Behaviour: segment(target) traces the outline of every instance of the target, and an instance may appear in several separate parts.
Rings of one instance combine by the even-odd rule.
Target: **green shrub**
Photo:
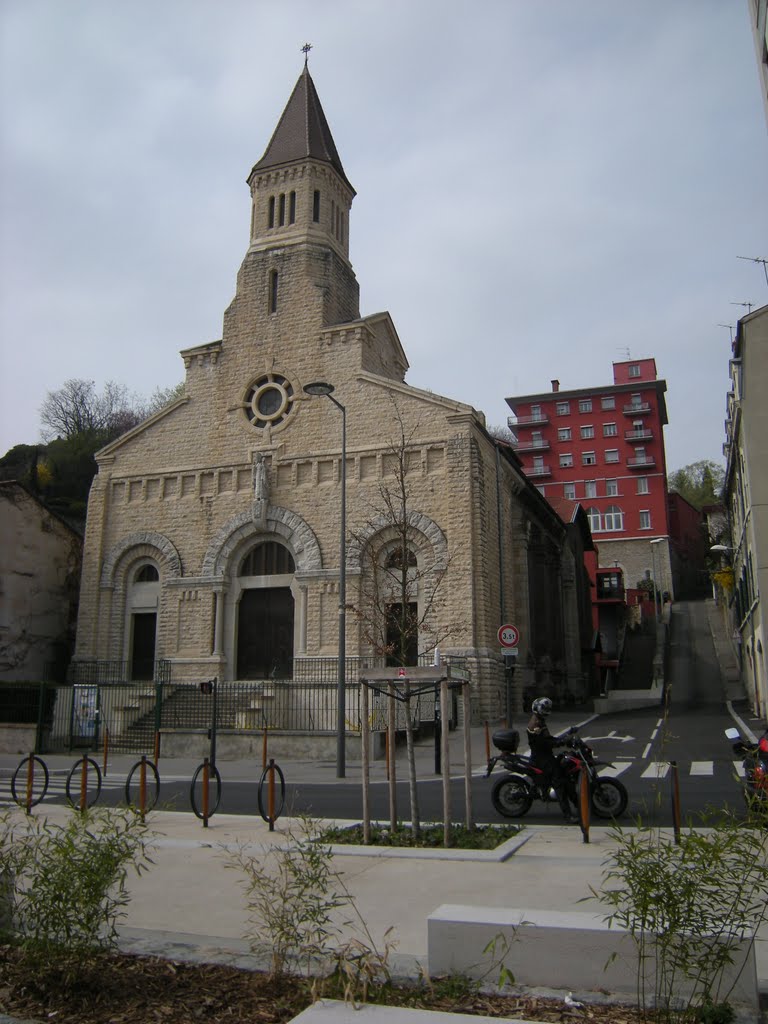
[[[6,934],[20,945],[30,957],[49,960],[74,961],[84,953],[111,948],[115,945],[118,923],[129,900],[127,881],[129,867],[139,874],[149,866],[147,826],[130,810],[109,808],[71,814],[64,825],[53,824],[42,818],[19,818],[7,812],[0,818],[0,877],[5,883]]]

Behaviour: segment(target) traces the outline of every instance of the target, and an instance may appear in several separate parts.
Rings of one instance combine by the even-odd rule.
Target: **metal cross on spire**
[[[308,57],[309,53],[312,48],[312,44],[306,42],[300,50],[304,53],[305,59],[305,69],[308,65]]]

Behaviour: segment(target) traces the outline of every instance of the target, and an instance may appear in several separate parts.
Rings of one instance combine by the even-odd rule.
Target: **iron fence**
[[[212,717],[212,697],[201,690],[200,682],[173,681],[170,662],[156,663],[154,680],[136,681],[127,680],[128,665],[120,661],[76,662],[67,684],[35,683],[0,683],[0,724],[5,722],[35,725],[37,753],[100,747],[108,730],[111,750],[144,753],[152,750],[156,731],[210,729]],[[217,682],[217,729],[242,731],[261,730],[332,733],[336,731],[338,684],[338,663],[336,658],[308,658],[294,661],[294,678]],[[347,680],[345,702],[347,730],[354,732],[361,730],[359,674],[366,668],[383,667],[383,659],[353,658],[346,659]],[[431,690],[414,696],[410,704],[413,726],[434,720],[435,698]],[[369,701],[369,729],[385,730],[387,721],[387,694],[372,690]],[[397,728],[404,728],[404,706],[397,703]]]

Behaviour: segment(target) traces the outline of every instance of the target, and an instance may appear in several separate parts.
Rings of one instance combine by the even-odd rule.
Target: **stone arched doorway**
[[[275,540],[263,539],[256,542],[239,561],[235,586],[237,592],[236,605],[235,678],[243,680],[273,678],[287,678],[292,675],[295,623],[293,585],[295,562],[289,548]]]

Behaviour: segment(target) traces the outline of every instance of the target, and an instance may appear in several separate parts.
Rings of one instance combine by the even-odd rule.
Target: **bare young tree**
[[[449,565],[448,555],[436,553],[420,531],[421,515],[414,506],[412,482],[421,457],[415,439],[419,424],[407,429],[402,413],[393,397],[393,416],[396,429],[384,455],[384,478],[364,529],[353,534],[360,546],[362,570],[358,602],[350,606],[360,625],[363,643],[393,666],[416,666],[422,656],[433,650],[455,633],[456,625],[445,621],[443,614],[445,605],[443,588]],[[412,829],[418,834],[420,826],[416,785],[410,688],[406,685],[403,700],[409,772]]]
[[[167,388],[156,388],[148,400],[129,392],[126,386],[113,381],[107,381],[101,393],[97,392],[94,380],[68,379],[60,388],[48,392],[40,411],[43,440],[48,441],[58,438],[91,437],[98,443],[104,444],[126,432],[184,393],[183,383]]]

